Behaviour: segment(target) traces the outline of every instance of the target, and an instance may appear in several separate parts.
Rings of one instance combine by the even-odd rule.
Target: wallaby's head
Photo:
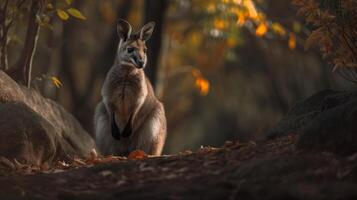
[[[119,36],[120,40],[118,52],[118,56],[121,62],[124,62],[133,65],[138,68],[141,69],[145,67],[147,62],[147,56],[146,54],[147,48],[145,43],[151,36],[153,32],[155,24],[154,22],[150,22],[146,24],[136,33],[132,33],[132,28],[130,24],[126,21],[122,19],[119,19],[117,25],[117,32]]]

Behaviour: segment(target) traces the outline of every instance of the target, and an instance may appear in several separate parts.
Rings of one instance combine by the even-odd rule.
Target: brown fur
[[[97,106],[95,116],[96,141],[99,150],[104,154],[126,155],[133,150],[140,149],[151,155],[161,155],[166,137],[166,121],[164,109],[162,103],[156,98],[150,82],[142,69],[137,67],[133,63],[123,62],[121,56],[125,55],[125,49],[129,47],[137,48],[137,55],[146,59],[146,48],[145,41],[141,40],[136,33],[128,40],[123,42],[119,49],[119,53],[115,63],[108,73],[102,89],[102,100]],[[130,127],[128,137],[121,135],[119,140],[115,140],[112,135],[113,129],[110,125],[114,122],[121,134],[125,133],[126,127]]]

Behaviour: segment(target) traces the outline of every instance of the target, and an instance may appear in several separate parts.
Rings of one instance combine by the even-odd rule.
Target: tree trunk
[[[0,69],[5,70],[9,69],[8,68],[7,49],[7,39],[8,39],[7,35],[9,27],[7,26],[6,21],[6,17],[9,0],[4,1],[4,5],[2,9],[1,7],[0,14]]]
[[[117,33],[117,29],[116,25],[114,26],[113,26],[111,31],[111,35],[108,39],[105,44],[104,51],[98,56],[94,62],[94,64],[91,68],[91,72],[89,76],[88,83],[88,85],[83,94],[81,97],[81,101],[86,101],[84,100],[90,96],[91,96],[95,82],[96,78],[105,76],[108,71],[112,65],[114,61],[119,40]],[[132,1],[125,1],[119,8],[117,12],[118,19],[119,18],[126,19],[128,16],[131,9],[132,3]]]
[[[144,23],[146,23],[150,21],[154,21],[156,24],[154,33],[150,39],[147,43],[148,49],[148,66],[146,69],[146,73],[155,89],[157,82],[157,81],[159,58],[162,40],[162,34],[165,12],[168,5],[168,1],[166,0],[156,0],[154,1],[145,1],[145,8],[144,13],[145,11]]]

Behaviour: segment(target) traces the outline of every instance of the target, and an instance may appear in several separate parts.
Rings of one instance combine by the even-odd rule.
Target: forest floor
[[[300,150],[296,150],[295,145],[298,136],[287,136],[281,138],[260,143],[250,142],[246,143],[228,142],[221,148],[204,147],[195,152],[188,151],[174,155],[170,155],[158,157],[143,157],[137,155],[132,158],[104,158],[97,164],[86,161],[76,160],[70,164],[63,163],[55,169],[51,169],[44,167],[39,171],[22,168],[28,170],[8,173],[3,173],[0,177],[0,199],[81,199],[85,200],[98,199],[250,199],[357,199],[357,154],[347,157],[343,157],[325,152],[315,152]]]

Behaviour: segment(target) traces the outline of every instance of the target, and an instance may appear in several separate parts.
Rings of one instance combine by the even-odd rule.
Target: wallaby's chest
[[[133,113],[136,109],[142,105],[145,100],[147,93],[147,88],[144,71],[126,70],[121,70],[113,71],[108,74],[105,86],[103,89],[103,95],[108,101],[109,105],[113,107],[123,120],[126,120],[127,117]]]

